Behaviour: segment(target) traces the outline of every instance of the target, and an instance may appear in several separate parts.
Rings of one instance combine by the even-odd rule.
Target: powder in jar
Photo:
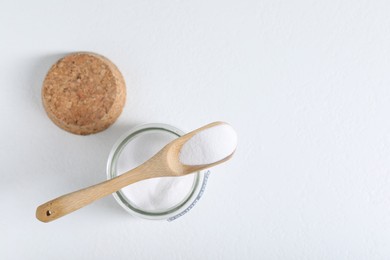
[[[192,174],[180,177],[165,177],[149,179],[137,182],[122,189],[121,192],[130,200],[132,205],[140,209],[153,212],[164,211],[177,205],[181,202],[188,196],[192,189],[196,176]],[[178,137],[166,132],[146,132],[140,134],[123,148],[117,160],[117,171],[118,175],[122,174],[140,165],[149,159],[167,144]]]

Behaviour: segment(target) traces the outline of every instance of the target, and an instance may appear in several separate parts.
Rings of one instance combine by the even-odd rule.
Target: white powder
[[[169,177],[155,178],[141,181],[128,186],[121,190],[124,196],[126,196],[133,206],[146,211],[153,212],[163,211],[173,207],[183,201],[190,194],[196,175],[187,175],[180,177]],[[231,126],[227,124],[222,124],[203,131],[194,136],[184,144],[180,152],[179,159],[183,164],[192,165],[209,164],[223,159],[231,154],[235,149],[237,145],[237,135]],[[145,132],[134,139],[124,147],[117,161],[117,171],[118,175],[126,172],[140,165],[150,158],[160,150],[167,144],[178,137],[171,134],[162,132]]]
[[[122,193],[131,201],[132,205],[150,212],[163,211],[173,207],[180,203],[191,192],[193,183],[195,180],[195,175],[188,175],[181,177],[169,177],[155,178],[141,181],[128,186],[122,189]],[[118,158],[117,165],[117,172],[121,174],[138,166],[143,163],[164,147],[168,143],[177,138],[177,137],[171,134],[162,132],[145,132],[125,146]]]
[[[237,144],[237,136],[235,131],[230,125],[226,124],[222,124],[207,129],[198,133],[188,140],[182,147],[180,151],[179,158],[181,163],[187,165],[197,165],[210,164],[221,160],[225,158],[234,152],[236,148]]]

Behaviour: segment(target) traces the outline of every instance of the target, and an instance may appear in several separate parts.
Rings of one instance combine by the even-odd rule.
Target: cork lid
[[[92,53],[73,53],[61,59],[51,67],[43,83],[42,92],[42,98],[44,107],[49,117],[56,125],[65,130],[72,133],[82,135],[86,135],[99,132],[107,128],[114,123],[121,113],[126,100],[126,89],[125,82],[122,75],[115,65],[106,58],[100,55]]]

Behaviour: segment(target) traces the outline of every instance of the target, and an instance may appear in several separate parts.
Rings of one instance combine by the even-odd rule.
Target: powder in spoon
[[[196,175],[187,175],[180,177],[165,177],[149,179],[138,182],[121,189],[122,194],[130,200],[132,205],[142,210],[151,212],[164,211],[177,205],[190,194]],[[160,132],[145,132],[140,134],[125,146],[118,157],[117,166],[117,172],[121,174],[138,166],[143,163],[164,147],[164,146],[178,137],[167,132]]]
[[[232,154],[235,150],[237,145],[237,135],[235,131],[229,124],[223,123],[207,129],[200,132],[196,134],[187,141],[182,147],[179,155],[179,159],[182,164],[189,165],[197,165],[210,164],[221,160]]]

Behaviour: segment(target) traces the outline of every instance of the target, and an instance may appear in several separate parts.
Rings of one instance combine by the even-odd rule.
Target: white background
[[[0,6],[0,114],[1,118],[0,147],[1,169],[0,194],[0,259],[311,259],[390,259],[390,5],[389,1],[293,1],[289,0],[217,1],[196,0],[157,1],[55,1],[1,1]],[[239,136],[239,147],[233,160],[214,169],[204,196],[190,213],[172,223],[141,220],[130,216],[110,196],[68,216],[47,225],[35,219],[35,210],[38,205],[57,196],[104,180],[106,162],[110,149],[118,137],[130,128],[141,123],[160,122],[190,130],[216,120],[225,120],[235,127]],[[40,90],[43,79],[51,64],[64,55],[75,51],[92,51],[105,55],[119,67],[126,79],[128,95],[125,110],[117,122],[105,132],[89,136],[76,136],[59,129],[46,116],[40,100]]]

